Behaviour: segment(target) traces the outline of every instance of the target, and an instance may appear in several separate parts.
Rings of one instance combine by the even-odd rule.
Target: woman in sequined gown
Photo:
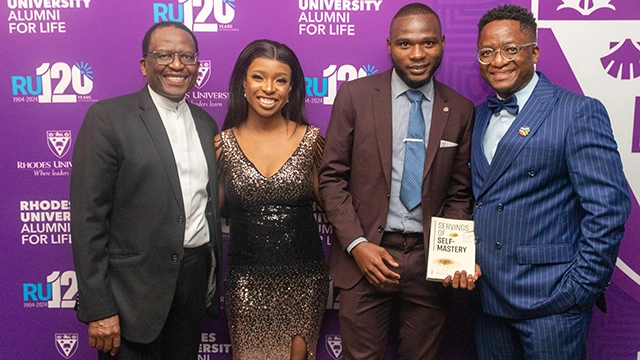
[[[317,198],[317,169],[322,153],[323,139],[318,129],[308,124],[304,110],[305,94],[303,73],[295,54],[284,44],[267,40],[258,40],[247,45],[238,58],[230,80],[229,106],[222,132],[215,138],[220,167],[220,202],[229,208],[230,232],[229,268],[225,286],[225,302],[234,359],[315,359],[318,338],[328,292],[329,280],[317,224],[313,212],[313,201]]]

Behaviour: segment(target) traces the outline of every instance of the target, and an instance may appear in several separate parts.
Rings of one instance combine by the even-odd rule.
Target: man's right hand
[[[388,252],[383,248],[377,245],[365,241],[357,245],[351,250],[351,254],[356,262],[360,270],[371,284],[378,287],[382,287],[386,285],[391,285],[398,284],[400,275],[390,270],[387,266],[387,264],[393,267],[399,266]]]
[[[90,321],[88,330],[89,336],[89,345],[99,351],[110,352],[111,356],[115,356],[119,350],[121,342],[120,333],[119,318],[117,314],[108,318],[91,322]]]

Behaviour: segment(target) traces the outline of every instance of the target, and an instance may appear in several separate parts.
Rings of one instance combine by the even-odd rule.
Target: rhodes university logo
[[[66,359],[71,358],[75,353],[78,348],[78,333],[55,333],[55,345],[57,350],[60,355]]]
[[[340,66],[332,64],[323,69],[321,78],[315,77],[305,77],[305,87],[308,104],[315,104],[332,105],[337,93],[339,83],[377,74],[378,70],[374,65],[367,64],[358,68],[350,64],[344,64]]]
[[[65,272],[53,271],[46,278],[46,283],[23,283],[23,294],[24,308],[73,308],[76,302],[77,288],[76,276],[74,271],[70,270]]]
[[[82,62],[77,62],[72,65],[62,62],[53,63],[45,62],[35,69],[35,75],[17,75],[11,77],[11,85],[13,98],[13,102],[40,103],[71,103],[93,101],[90,94],[93,89],[93,75],[92,68],[89,64]]]
[[[235,16],[235,0],[178,0],[178,4],[172,3],[153,3],[153,18],[155,23],[163,21],[174,21],[181,22],[194,32],[208,32],[231,31],[237,31],[231,23]]]
[[[201,89],[205,86],[209,79],[211,74],[211,61],[209,60],[200,60],[200,64],[196,81],[195,86],[197,89]]]
[[[332,357],[332,358],[337,360],[342,358],[342,350],[341,339],[340,335],[329,334],[331,335],[326,335],[325,340],[325,346],[327,351]]]
[[[56,157],[60,159],[65,156],[68,152],[71,146],[71,131],[67,130],[49,130],[46,132],[47,140],[47,144],[50,150]]]
[[[562,0],[563,4],[559,5],[556,10],[560,10],[566,8],[574,9],[584,16],[587,16],[597,10],[605,8],[607,9],[616,10],[615,6],[610,4],[611,0],[593,0],[592,2],[588,1],[583,2],[574,0]],[[579,4],[582,3],[582,6]]]

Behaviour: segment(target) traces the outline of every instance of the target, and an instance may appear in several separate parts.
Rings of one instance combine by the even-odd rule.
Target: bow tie
[[[503,100],[499,99],[494,95],[487,97],[489,107],[493,114],[497,114],[503,109],[508,110],[506,111],[513,115],[517,115],[519,111],[519,107],[517,103],[517,99],[514,94],[510,96]]]

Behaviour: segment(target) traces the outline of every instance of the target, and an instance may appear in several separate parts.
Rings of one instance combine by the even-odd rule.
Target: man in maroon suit
[[[398,312],[398,357],[402,359],[437,359],[446,318],[451,306],[450,285],[471,290],[479,274],[456,273],[455,278],[446,278],[443,284],[426,281],[426,249],[431,216],[440,216],[459,219],[470,219],[472,199],[469,163],[474,108],[472,102],[432,78],[442,59],[445,40],[438,15],[425,4],[413,3],[401,8],[391,22],[387,46],[394,68],[383,73],[342,84],[333,105],[320,176],[320,189],[326,212],[335,232],[329,264],[333,281],[340,290],[340,325],[345,359],[384,359],[391,310]],[[412,201],[408,181],[402,176],[417,172]],[[411,134],[414,119],[419,119],[418,135]],[[419,161],[409,159],[415,149],[419,150]]]

